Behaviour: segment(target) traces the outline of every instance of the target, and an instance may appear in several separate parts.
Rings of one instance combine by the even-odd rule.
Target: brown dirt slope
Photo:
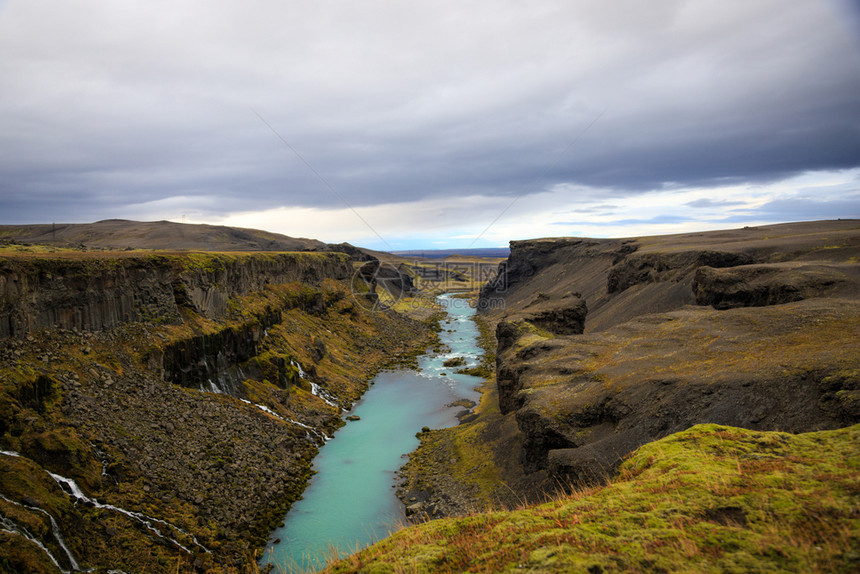
[[[766,265],[782,272],[772,279],[773,289],[784,284],[784,295],[763,302],[775,303],[807,297],[815,290],[826,296],[840,294],[854,298],[860,292],[857,271],[860,260],[860,219],[787,224],[688,234],[620,239],[552,238],[511,242],[511,257],[500,266],[501,272],[482,292],[482,307],[492,321],[527,313],[534,306],[576,298],[584,300],[589,311],[584,331],[600,331],[642,314],[674,310],[684,305],[697,304],[697,295],[693,288],[697,270],[728,269],[747,274],[750,264]],[[834,283],[821,281],[804,295],[789,296],[793,281],[802,283],[810,281],[799,276],[810,274],[815,268],[821,274],[826,267],[838,279]],[[737,287],[744,287],[745,277],[736,281]],[[555,303],[560,308],[570,307],[570,303]],[[755,303],[739,301],[740,305]]]

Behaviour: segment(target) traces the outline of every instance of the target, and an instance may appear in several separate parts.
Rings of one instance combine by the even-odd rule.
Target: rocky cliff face
[[[860,282],[860,268],[857,264],[831,262],[825,263],[783,262],[785,263],[752,264],[721,269],[705,266],[696,269],[692,286],[697,305],[710,305],[717,309],[727,309],[737,307],[777,305],[817,297],[853,297]]]
[[[262,290],[266,285],[299,282],[316,285],[326,278],[340,280],[348,278],[352,270],[346,256],[335,253],[305,254],[282,254],[182,256],[153,255],[120,257],[105,257],[83,254],[76,257],[0,259],[0,337],[20,337],[36,329],[53,328],[87,331],[95,331],[145,319],[178,324],[180,308],[188,306],[209,319],[224,319],[231,313],[228,304],[231,298]]]
[[[387,311],[370,312],[351,297],[352,264],[340,253],[252,254],[190,254],[26,256],[0,258],[0,489],[1,562],[32,573],[97,568],[131,572],[240,571],[253,568],[254,554],[305,486],[317,448],[342,424],[341,413],[363,394],[374,371],[425,346],[431,328]]]
[[[520,462],[528,471],[547,470],[563,481],[590,482],[611,472],[625,455],[640,445],[699,423],[729,424],[753,429],[802,431],[837,427],[860,421],[860,351],[854,343],[860,335],[860,224],[856,220],[789,225],[690,235],[619,240],[552,239],[512,242],[510,259],[481,293],[481,307],[497,324],[497,384],[501,411],[515,417],[524,439]]]

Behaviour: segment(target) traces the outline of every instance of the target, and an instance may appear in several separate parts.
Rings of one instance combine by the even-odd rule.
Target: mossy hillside
[[[24,572],[31,574],[55,574],[59,571],[43,552],[34,552],[32,543],[19,536],[0,531],[0,546],[8,550],[0,559],[0,572],[7,574],[17,574]]]
[[[35,505],[53,516],[60,526],[65,544],[79,560],[82,554],[90,564],[120,565],[128,571],[150,572],[173,571],[181,564],[187,565],[187,558],[177,557],[176,547],[156,543],[142,532],[140,523],[124,515],[72,501],[48,475],[42,467],[25,458],[1,456],[0,461],[0,487],[6,500],[0,498],[0,513],[41,540],[67,571],[71,566],[64,551],[53,534],[50,519],[43,513],[21,505]],[[7,535],[0,558],[0,572],[49,572],[54,574],[58,571],[45,553],[32,543],[14,535]],[[167,532],[183,544],[193,548],[193,539],[163,525],[160,530]],[[143,512],[158,512],[152,505],[127,499],[124,504]]]
[[[28,458],[0,457],[1,474],[7,479],[0,492],[16,502],[28,497],[38,506],[50,511],[60,524],[67,545],[84,565],[110,564],[128,571],[171,572],[180,564],[187,565],[188,557],[176,548],[151,538],[138,522],[108,510],[71,504],[71,500],[47,474],[49,470],[75,479],[87,493],[105,502],[167,520],[193,533],[211,549],[222,552],[233,544],[223,526],[209,521],[200,522],[198,510],[193,503],[173,496],[167,504],[161,497],[175,489],[163,474],[143,472],[137,468],[137,457],[112,442],[111,436],[122,439],[134,447],[133,453],[140,453],[153,439],[163,442],[164,430],[154,432],[142,425],[167,423],[174,418],[157,416],[152,404],[137,405],[126,398],[126,383],[144,384],[146,374],[138,370],[134,360],[124,355],[119,344],[106,364],[119,363],[123,368],[112,370],[100,362],[101,344],[94,339],[84,339],[92,350],[85,354],[77,352],[80,340],[64,347],[56,345],[63,337],[56,334],[37,334],[29,346],[35,350],[50,340],[46,346],[55,352],[47,364],[36,358],[34,363],[11,375],[49,370],[61,380],[59,397],[40,414],[11,400],[3,418],[9,421],[1,443],[4,449],[19,451]],[[103,418],[88,408],[83,419],[64,410],[70,403],[63,398],[71,393],[89,402],[95,397],[125,407],[119,417]],[[53,552],[54,543],[49,530],[29,530],[38,535]],[[7,554],[5,546],[3,556],[14,564],[28,563],[20,554]],[[106,394],[104,375],[113,379],[109,386],[120,393]],[[41,467],[21,469],[15,464],[25,460]],[[28,551],[38,561],[41,551],[31,544]],[[31,516],[46,523],[48,518],[31,510]],[[153,412],[152,423],[146,423],[145,411]],[[181,442],[193,437],[184,433],[178,437]],[[309,461],[304,471],[305,481],[310,474]],[[213,451],[212,457],[222,456],[220,448]],[[301,455],[309,459],[313,450]],[[174,534],[188,547],[188,541]],[[98,379],[89,373],[97,370]],[[299,495],[300,489],[295,490],[293,498]],[[64,363],[57,365],[62,354]]]
[[[350,245],[329,245],[313,239],[293,238],[260,230],[201,224],[188,224],[165,221],[144,222],[114,219],[85,224],[41,224],[16,226],[0,225],[0,237],[7,241],[23,244],[41,244],[102,251],[143,249],[160,250],[187,250],[224,252],[237,251],[261,251],[265,252],[290,251],[339,251],[344,249],[351,253],[359,251]]]
[[[445,316],[444,312],[436,301],[435,296],[427,294],[423,292],[419,292],[418,296],[405,296],[396,301],[391,301],[391,308],[397,312],[404,314],[417,320],[438,322]],[[385,301],[385,296],[381,296],[381,300]]]
[[[273,261],[285,258],[295,261],[321,261],[333,258],[341,260],[348,260],[348,255],[338,252],[279,251],[195,251],[136,249],[113,250],[88,247],[69,247],[34,244],[24,244],[0,241],[0,255],[9,259],[36,261],[43,261],[45,265],[58,265],[51,260],[74,261],[88,261],[95,265],[108,263],[117,265],[132,264],[135,260],[156,263],[169,262],[185,270],[202,269],[223,269],[228,263],[250,258]]]
[[[375,545],[329,567],[328,572],[498,572],[515,571],[556,572],[649,571],[694,572],[739,572],[762,571],[847,572],[857,569],[860,552],[860,426],[795,435],[776,432],[759,432],[715,425],[700,425],[639,448],[622,466],[616,478],[607,486],[582,490],[548,503],[510,512],[488,512],[457,519],[445,519],[407,528]]]
[[[10,255],[15,256],[30,254],[37,254],[41,255],[48,254],[65,253],[82,252],[81,248],[60,247],[36,244],[23,243],[1,238],[15,235],[16,230],[0,230],[0,255],[6,256]]]
[[[210,319],[187,308],[182,310],[182,323],[175,325],[156,325],[139,323],[115,330],[116,336],[106,339],[93,334],[74,335],[43,332],[17,348],[14,368],[7,371],[7,385],[15,388],[14,394],[17,402],[41,411],[58,396],[57,384],[41,389],[44,398],[39,396],[39,381],[50,380],[51,372],[62,371],[84,381],[92,376],[90,370],[103,368],[115,377],[123,376],[127,358],[133,358],[138,367],[146,367],[158,361],[158,350],[173,342],[202,335],[212,335],[227,329],[247,329],[260,324],[261,318],[274,312],[281,313],[280,323],[272,326],[260,344],[260,353],[243,366],[262,375],[260,382],[283,387],[283,382],[275,380],[272,362],[277,359],[286,360],[289,382],[298,383],[296,362],[312,370],[314,376],[326,382],[327,391],[342,398],[346,407],[361,395],[368,379],[379,369],[410,361],[434,340],[428,328],[417,328],[422,334],[410,346],[398,339],[399,332],[390,329],[393,320],[406,327],[409,322],[400,320],[391,312],[371,312],[354,303],[341,283],[326,280],[318,289],[299,283],[268,286],[265,291],[233,298],[231,319],[226,321]],[[55,409],[45,414],[56,414]]]

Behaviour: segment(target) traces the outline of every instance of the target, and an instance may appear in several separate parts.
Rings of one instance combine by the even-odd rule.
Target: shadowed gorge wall
[[[88,331],[99,330],[141,320],[180,323],[179,307],[190,307],[211,319],[224,318],[230,314],[228,302],[231,297],[265,289],[265,285],[298,282],[317,285],[325,278],[342,280],[350,276],[352,268],[345,255],[337,253],[221,255],[217,254],[177,256],[156,255],[103,258],[82,255],[78,258],[0,258],[0,337],[20,336],[36,329],[51,327]]]

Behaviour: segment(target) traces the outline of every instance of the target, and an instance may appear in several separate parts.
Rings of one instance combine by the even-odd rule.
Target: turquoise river
[[[419,445],[416,435],[422,427],[443,428],[457,424],[456,414],[463,408],[448,406],[457,399],[479,400],[480,394],[474,389],[481,379],[453,372],[462,367],[445,367],[442,362],[455,357],[464,357],[466,367],[477,365],[482,352],[477,343],[478,330],[471,319],[475,312],[467,300],[445,294],[437,299],[447,309],[447,318],[441,322],[440,340],[447,348],[444,352],[425,355],[419,359],[419,371],[403,370],[380,372],[374,379],[371,387],[350,414],[359,416],[360,420],[349,422],[323,446],[314,461],[315,475],[300,500],[296,502],[286,517],[284,526],[272,533],[260,565],[275,564],[274,572],[315,571],[335,555],[343,556],[370,545],[405,523],[404,507],[394,494],[396,472],[405,463],[407,454]]]

